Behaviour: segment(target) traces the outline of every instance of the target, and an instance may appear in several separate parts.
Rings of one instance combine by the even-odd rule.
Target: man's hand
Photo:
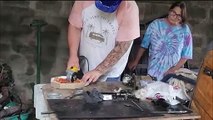
[[[102,75],[99,71],[95,70],[91,70],[93,71],[90,71],[84,74],[83,78],[81,79],[85,82],[85,86],[89,85],[91,83],[96,82],[101,75]]]
[[[69,68],[73,66],[74,66],[80,69],[79,66],[79,59],[76,55],[76,57],[70,57],[67,64],[67,68]]]

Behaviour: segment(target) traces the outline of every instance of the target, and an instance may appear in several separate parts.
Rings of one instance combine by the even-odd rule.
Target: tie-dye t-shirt
[[[163,74],[171,67],[176,65],[181,58],[193,59],[192,58],[192,37],[191,32],[188,26],[189,25],[185,25],[173,26],[169,24],[168,23],[165,18],[161,18],[163,19],[157,19],[152,22],[148,27],[143,38],[141,45],[141,47],[148,49],[149,49],[149,57],[148,70],[148,74],[152,76],[157,78],[157,80],[161,80],[163,78]]]

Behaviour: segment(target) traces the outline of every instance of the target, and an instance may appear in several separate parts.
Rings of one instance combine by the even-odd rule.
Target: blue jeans
[[[120,76],[118,77],[108,77],[106,80],[106,82],[120,82],[121,77]]]

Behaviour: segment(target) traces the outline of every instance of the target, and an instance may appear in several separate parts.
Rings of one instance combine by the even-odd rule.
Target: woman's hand
[[[177,67],[172,67],[168,70],[166,70],[168,71],[164,73],[164,77],[165,76],[169,74],[174,74],[177,69],[175,68]]]
[[[138,63],[135,61],[130,61],[127,66],[128,66],[129,70],[133,71],[134,70],[135,70]]]

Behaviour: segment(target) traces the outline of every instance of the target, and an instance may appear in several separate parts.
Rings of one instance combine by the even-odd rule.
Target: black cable
[[[80,56],[80,60],[81,58],[83,59],[79,61],[82,62],[80,61],[86,60],[87,64],[87,71],[89,71],[89,60],[84,56]]]

